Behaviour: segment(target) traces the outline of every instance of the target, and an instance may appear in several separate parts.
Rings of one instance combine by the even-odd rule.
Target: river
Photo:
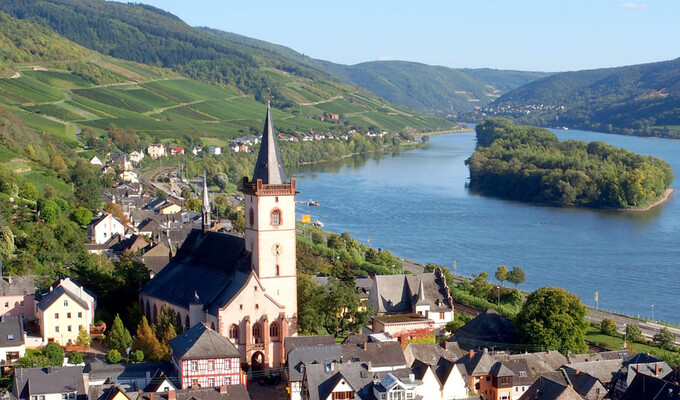
[[[526,281],[519,288],[530,291],[542,286],[558,286],[577,294],[586,305],[595,306],[595,292],[599,293],[599,308],[652,319],[680,324],[680,190],[667,202],[646,212],[631,212],[553,207],[527,204],[472,194],[465,186],[470,174],[463,162],[473,153],[476,140],[473,132],[431,137],[426,148],[397,153],[355,156],[338,162],[305,166],[290,172],[296,178],[299,192],[298,200],[313,199],[320,202],[320,207],[297,206],[297,218],[306,213],[323,222],[327,230],[338,233],[347,231],[356,239],[377,248],[388,248],[394,255],[425,263],[432,262],[452,269],[456,260],[455,273],[466,276],[484,271],[490,274],[489,282],[496,283],[494,273],[498,265],[519,266],[526,272]],[[677,190],[680,186],[680,141],[612,135],[583,131],[559,131],[554,131],[561,139],[598,140],[642,154],[654,154],[672,164],[676,179],[671,187]]]

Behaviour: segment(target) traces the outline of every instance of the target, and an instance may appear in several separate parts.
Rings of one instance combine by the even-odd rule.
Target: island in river
[[[657,157],[640,155],[600,142],[588,142],[572,140],[560,142],[555,134],[546,129],[529,126],[515,125],[511,120],[494,118],[477,125],[476,130],[478,143],[476,151],[466,162],[470,171],[470,188],[482,194],[522,201],[562,206],[578,206],[621,209],[644,209],[660,203],[672,193],[669,187],[674,178],[670,164]]]

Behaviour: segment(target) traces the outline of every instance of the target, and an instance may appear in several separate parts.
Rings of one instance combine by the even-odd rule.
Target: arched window
[[[281,225],[282,221],[281,220],[281,211],[278,209],[273,209],[271,213],[271,225],[273,226],[277,226]]]
[[[270,337],[274,338],[278,338],[279,336],[279,328],[277,323],[275,322],[273,322],[270,326]]]
[[[188,314],[185,319],[185,328],[188,329],[190,328],[190,318]]]
[[[253,343],[261,343],[263,342],[262,337],[261,327],[259,323],[255,323],[252,328]]]
[[[154,302],[153,309],[153,315],[152,322],[155,323],[157,322],[157,314],[158,316],[157,307],[155,303]]]
[[[145,309],[145,313],[148,319],[149,318],[151,317],[150,305],[148,300],[147,300]]]
[[[176,321],[178,325],[180,325],[182,320],[180,312],[178,310],[177,314]]]
[[[250,208],[249,215],[249,226],[252,227],[254,226],[254,212],[252,208]]]
[[[234,324],[232,324],[229,329],[229,338],[231,339],[238,340],[239,334],[239,329],[238,325]]]

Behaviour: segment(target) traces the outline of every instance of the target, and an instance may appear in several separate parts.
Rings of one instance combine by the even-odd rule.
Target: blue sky
[[[544,0],[440,0],[436,1],[378,0],[346,0],[334,2],[303,0],[275,1],[239,0],[137,0],[171,12],[192,26],[207,26],[286,46],[312,57],[344,64],[351,64],[379,60],[404,60],[458,68],[487,68],[544,71],[566,71],[636,64],[680,58],[680,52],[677,42],[680,37],[680,0],[613,1],[607,0],[566,1]]]

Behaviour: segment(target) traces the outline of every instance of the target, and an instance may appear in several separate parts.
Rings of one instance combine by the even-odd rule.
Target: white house
[[[221,148],[220,146],[212,145],[209,148],[209,152],[213,155],[220,155],[221,153]]]
[[[25,341],[23,325],[23,318],[20,316],[3,316],[0,320],[0,365],[5,366],[10,365],[18,359],[25,356]]]
[[[129,156],[130,161],[131,161],[137,164],[141,162],[141,161],[144,157],[144,155],[143,151],[133,151]]]
[[[93,242],[97,244],[103,244],[109,241],[116,234],[123,236],[125,232],[125,228],[121,221],[111,215],[111,214],[105,213],[98,217],[94,218],[88,226],[88,238]]]
[[[92,157],[89,162],[93,165],[103,166],[103,164],[101,160],[100,160],[96,155]]]
[[[134,172],[129,170],[125,170],[119,174],[120,179],[125,182],[136,183],[140,182],[139,181],[137,173]]]
[[[63,346],[75,343],[81,328],[88,332],[92,323],[96,306],[95,298],[82,287],[67,278],[62,278],[53,284],[48,292],[42,295],[37,305],[41,336],[44,342],[54,341]]]
[[[151,158],[155,159],[162,156],[166,156],[166,153],[164,145],[160,143],[156,144],[148,145],[147,152]]]

